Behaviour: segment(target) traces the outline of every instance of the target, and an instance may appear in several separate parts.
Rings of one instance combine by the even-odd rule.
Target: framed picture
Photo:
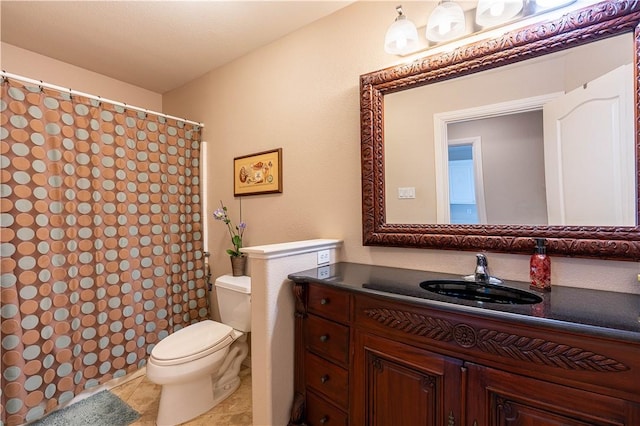
[[[274,150],[234,158],[234,196],[251,195],[282,192],[282,147]]]

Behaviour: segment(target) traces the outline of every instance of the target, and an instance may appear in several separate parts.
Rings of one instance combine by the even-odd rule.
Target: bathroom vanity
[[[460,279],[454,275],[349,263],[339,263],[289,275],[295,296],[295,395],[290,425],[505,425],[510,424],[555,425],[640,425],[640,295],[636,295],[557,286],[549,293],[536,293],[543,301],[529,304],[497,303],[457,298],[425,290],[419,284],[428,280]],[[527,291],[528,283],[504,281],[506,287]]]

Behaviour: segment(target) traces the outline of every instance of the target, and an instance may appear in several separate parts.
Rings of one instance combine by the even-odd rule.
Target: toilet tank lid
[[[224,275],[217,278],[215,282],[216,287],[220,287],[239,292],[248,294],[251,293],[251,278],[248,276],[238,276]]]

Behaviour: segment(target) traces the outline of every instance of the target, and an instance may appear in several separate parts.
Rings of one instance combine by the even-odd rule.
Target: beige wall
[[[9,73],[22,76],[82,92],[154,111],[162,111],[162,95],[97,73],[50,58],[6,43],[1,43],[0,57],[1,61],[0,65],[1,69]]]
[[[226,203],[236,220],[240,202],[232,196],[232,162],[234,157],[279,147],[283,148],[284,193],[244,197],[242,203],[243,219],[247,222],[246,241],[249,246],[316,238],[338,238],[344,240],[343,259],[347,261],[467,274],[473,271],[474,258],[471,252],[371,247],[362,246],[361,213],[359,99],[359,75],[407,60],[385,54],[382,48],[384,33],[395,15],[393,2],[359,2],[210,73],[163,97],[165,112],[205,122],[204,137],[211,146],[207,166],[209,170],[208,211],[209,240],[214,276],[229,272],[230,266],[224,251],[230,244],[222,223],[211,221],[211,213],[220,199]],[[603,288],[640,293],[637,277],[640,269],[637,262],[604,261],[553,257],[552,262],[552,280],[554,284]],[[487,256],[494,274],[508,279],[527,280],[529,256],[491,253]]]
[[[358,75],[399,63],[402,59],[386,55],[381,47],[387,25],[394,19],[396,2],[366,2],[362,1],[246,56],[164,96],[2,43],[2,68],[7,71],[150,109],[185,117],[205,123],[204,136],[210,148],[206,165],[209,173],[208,208],[209,242],[213,257],[213,275],[218,276],[231,270],[224,251],[230,244],[223,225],[210,219],[218,200],[224,200],[236,220],[240,202],[232,196],[232,161],[234,157],[278,147],[284,148],[284,194],[245,197],[242,204],[243,218],[248,224],[246,239],[249,246],[318,238],[335,238],[345,240],[340,256],[347,261],[465,274],[473,272],[474,260],[472,252],[366,247],[362,246],[361,213],[359,99]],[[553,257],[552,276],[554,284],[603,288],[640,293],[636,277],[640,270],[638,263],[561,258]],[[528,256],[489,253],[488,257],[494,274],[511,279],[528,280]],[[263,271],[263,275],[280,273],[278,268]],[[407,4],[404,9],[409,13],[416,4]]]
[[[359,106],[358,75],[409,60],[385,54],[381,47],[385,30],[395,15],[393,2],[359,2],[246,56],[164,96],[3,43],[1,54],[1,67],[6,71],[154,110],[162,110],[164,101],[164,112],[204,122],[206,126],[204,135],[211,147],[207,165],[210,175],[208,219],[218,200],[223,200],[237,219],[239,203],[232,193],[232,159],[236,156],[278,147],[284,150],[284,194],[245,197],[243,201],[243,218],[250,224],[245,237],[249,246],[322,237],[344,239],[343,259],[350,261],[465,274],[473,269],[474,258],[470,252],[388,248],[362,246],[361,215]],[[602,261],[553,257],[552,277],[555,284],[601,288],[640,293],[637,277],[640,268],[637,262]],[[528,256],[490,253],[488,257],[494,274],[510,279],[528,280]],[[229,243],[221,224],[209,221],[209,236],[215,276],[231,270],[224,252]],[[405,4],[405,13],[422,17],[425,1]]]

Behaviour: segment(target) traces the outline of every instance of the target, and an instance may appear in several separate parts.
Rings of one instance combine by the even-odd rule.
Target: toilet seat
[[[168,336],[161,341],[153,348],[150,361],[157,365],[167,366],[181,364],[201,358],[217,351],[229,345],[235,340],[235,336],[233,328],[228,325],[209,320],[205,320],[195,324],[190,325]]]

